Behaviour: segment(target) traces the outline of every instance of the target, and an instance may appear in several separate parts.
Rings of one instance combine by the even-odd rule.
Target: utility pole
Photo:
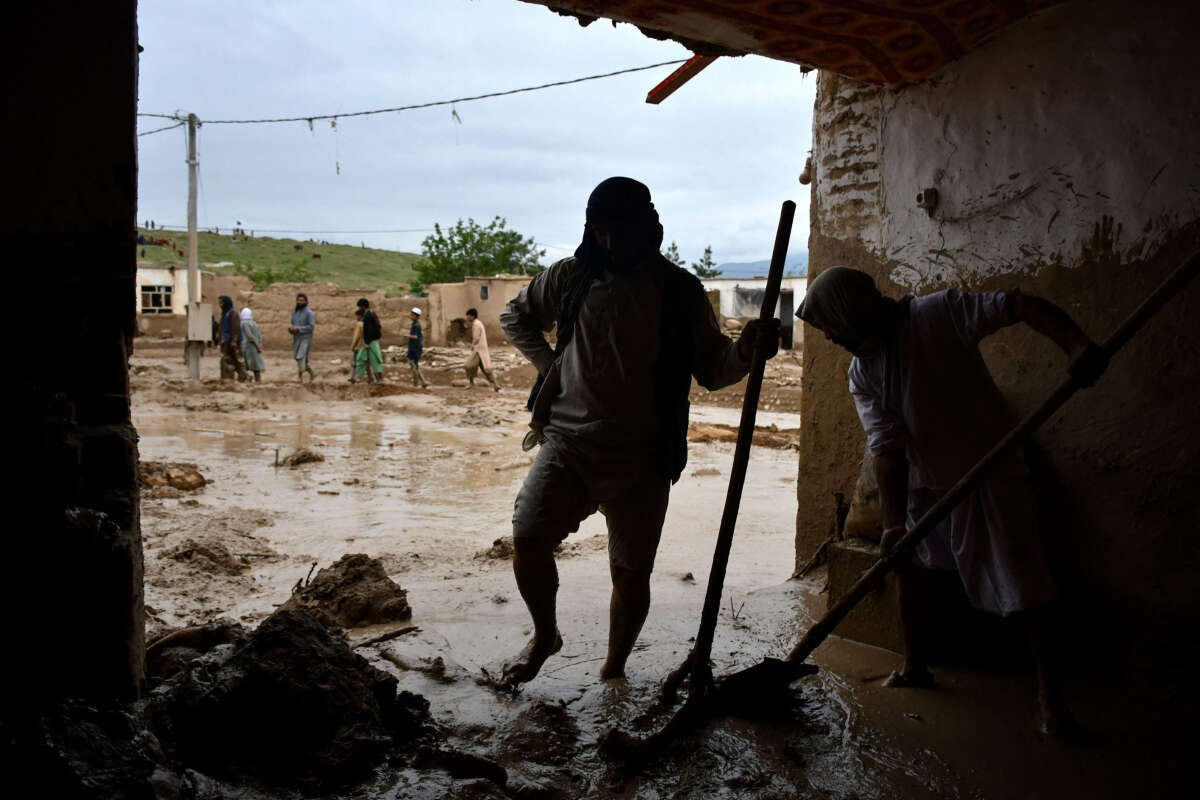
[[[197,201],[197,179],[198,167],[196,137],[199,121],[195,113],[188,113],[187,121],[188,206],[187,211],[188,236],[187,253],[187,285],[188,289],[186,354],[189,378],[196,379],[200,378],[200,361],[205,341],[210,339],[212,312],[210,303],[200,303],[201,291],[198,264]]]

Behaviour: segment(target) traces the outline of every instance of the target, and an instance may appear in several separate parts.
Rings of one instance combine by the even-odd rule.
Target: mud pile
[[[308,793],[319,793],[360,780],[390,752],[395,741],[405,741],[421,735],[429,704],[415,695],[397,696],[397,679],[371,666],[306,610],[279,610],[246,636],[216,647],[191,662],[186,670],[153,689],[147,709],[150,724],[170,756],[203,772],[232,780],[254,779],[275,786],[292,786]]]
[[[201,474],[195,464],[148,461],[144,461],[139,464],[139,476],[140,484],[143,489],[158,489],[169,487],[184,491],[193,491],[203,488],[208,482]]]
[[[215,540],[201,542],[188,538],[183,542],[165,551],[162,555],[173,560],[185,563],[205,572],[232,576],[241,575],[249,571],[250,565],[246,558],[235,556],[222,542]]]
[[[285,457],[279,462],[281,465],[293,468],[308,463],[322,462],[325,460],[323,455],[308,448],[302,447],[291,453]]]
[[[319,571],[312,581],[295,589],[293,595],[280,609],[305,609],[327,626],[349,628],[411,619],[412,612],[407,600],[407,592],[388,577],[380,559],[361,554],[350,554],[344,556],[332,565]]]

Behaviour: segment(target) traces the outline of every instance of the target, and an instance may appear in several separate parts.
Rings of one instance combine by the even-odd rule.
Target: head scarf
[[[252,310],[248,307],[244,307],[240,313],[240,319],[244,321],[253,320]]]
[[[589,197],[586,212],[586,225],[581,243],[575,252],[575,257],[590,271],[598,273],[611,266],[611,259],[607,251],[599,243],[592,230],[592,226],[598,226],[603,229],[616,225],[633,225],[639,222],[656,228],[659,245],[662,238],[662,228],[647,186],[631,178],[618,176],[609,178],[598,184]]]
[[[227,312],[232,309],[233,305],[232,300],[228,295],[221,295],[219,298],[219,304],[223,312]]]
[[[832,335],[860,337],[865,333],[874,331],[879,325],[878,316],[884,308],[884,298],[871,276],[862,271],[843,266],[834,266],[826,269],[810,282],[804,298],[796,315],[801,319]]]

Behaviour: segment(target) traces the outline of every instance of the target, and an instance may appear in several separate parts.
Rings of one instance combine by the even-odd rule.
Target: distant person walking
[[[265,369],[265,363],[262,350],[262,336],[259,327],[253,318],[252,310],[248,307],[244,307],[240,314],[240,328],[242,336],[242,351],[245,361],[246,369],[253,373],[255,382],[261,382],[261,374]]]
[[[420,322],[421,308],[415,307],[411,309],[410,317],[412,321],[408,338],[407,356],[412,374],[413,385],[427,388],[428,384],[420,372],[419,361],[423,352],[423,334]]]
[[[228,296],[223,295],[218,298],[222,314],[219,330],[221,359],[220,366],[220,376],[223,380],[230,379],[236,374],[238,381],[243,382],[248,378],[241,359],[241,343],[242,337],[238,314],[234,310],[232,299]]]
[[[472,330],[472,353],[465,366],[470,387],[474,385],[474,381],[477,371],[481,371],[495,392],[499,392],[500,388],[494,377],[494,372],[489,352],[484,324],[478,318],[478,312],[475,308],[469,308],[465,314]]]
[[[377,316],[370,308],[369,301],[365,298],[360,298],[357,302],[357,306],[362,312],[362,325],[363,345],[356,354],[357,377],[362,378],[366,373],[369,383],[383,383],[383,360],[380,342],[382,335],[382,328]]]
[[[293,354],[297,364],[298,378],[302,383],[305,371],[309,374],[310,381],[315,380],[315,375],[310,366],[310,357],[316,320],[314,312],[308,307],[308,299],[305,293],[297,293],[296,302],[288,330],[293,336]]]
[[[363,324],[362,320],[364,311],[362,308],[356,308],[355,313],[356,321],[354,327],[354,332],[352,340],[352,356],[350,360],[350,374],[347,382],[353,383],[357,383],[357,370],[358,352],[363,346]]]

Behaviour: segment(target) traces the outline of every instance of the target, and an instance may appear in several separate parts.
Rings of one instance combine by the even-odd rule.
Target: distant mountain
[[[770,259],[758,261],[748,262],[728,262],[719,264],[717,268],[721,271],[720,278],[744,278],[765,277],[769,269]],[[808,259],[806,252],[789,255],[785,263],[785,274],[796,275],[806,275]]]

